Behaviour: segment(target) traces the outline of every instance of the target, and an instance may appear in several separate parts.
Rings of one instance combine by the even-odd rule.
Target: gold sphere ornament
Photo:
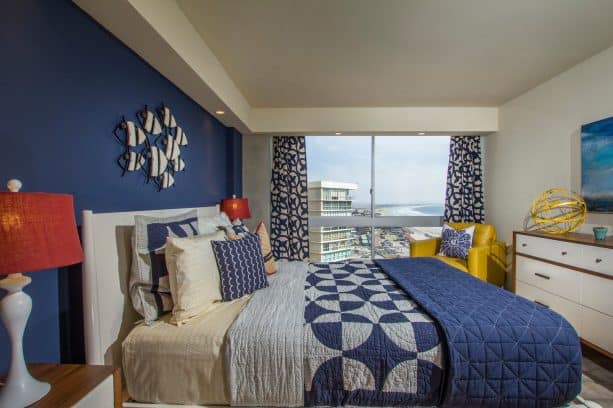
[[[545,232],[555,234],[564,234],[578,229],[585,221],[587,213],[587,206],[585,201],[582,196],[570,190],[559,188],[555,188],[544,191],[533,202],[530,209],[530,213],[526,218],[524,224],[524,230]]]

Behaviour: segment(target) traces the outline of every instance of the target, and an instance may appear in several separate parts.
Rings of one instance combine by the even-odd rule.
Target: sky
[[[375,205],[396,204],[436,203],[444,204],[444,200],[449,149],[449,136],[375,136]],[[309,181],[326,180],[358,183],[359,189],[351,193],[354,198],[354,207],[370,204],[371,167],[370,160],[371,136],[306,136],[307,152],[307,172]]]

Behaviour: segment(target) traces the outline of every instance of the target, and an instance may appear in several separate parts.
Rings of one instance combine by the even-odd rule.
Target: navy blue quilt
[[[561,406],[579,394],[581,387],[581,351],[578,336],[570,324],[558,314],[544,307],[477,279],[434,258],[408,258],[375,261],[383,271],[403,289],[438,322],[443,332],[447,349],[447,366],[443,406],[456,407],[538,407],[543,408]]]
[[[304,406],[336,406],[343,405],[366,406],[396,406],[433,405],[440,401],[443,383],[444,353],[438,326],[410,297],[371,262],[356,261],[330,264],[320,263],[310,264],[305,284],[305,326],[303,339],[305,384],[304,391]]]

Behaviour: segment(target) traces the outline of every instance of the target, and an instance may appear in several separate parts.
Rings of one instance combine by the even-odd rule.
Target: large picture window
[[[447,166],[449,150],[449,136],[308,136],[306,140],[307,151],[310,257],[312,261],[330,262],[351,259],[409,256],[409,241],[439,236],[443,213]]]

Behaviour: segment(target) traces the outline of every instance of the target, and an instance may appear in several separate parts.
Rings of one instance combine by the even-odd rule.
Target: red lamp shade
[[[244,198],[227,198],[221,200],[220,209],[223,213],[224,211],[232,221],[236,219],[247,219],[251,218],[251,216],[248,204],[248,199]]]
[[[77,232],[74,214],[73,199],[72,195],[58,194],[6,192],[0,192],[0,274],[10,274],[35,271],[54,268],[78,263],[83,260],[83,254]]]

